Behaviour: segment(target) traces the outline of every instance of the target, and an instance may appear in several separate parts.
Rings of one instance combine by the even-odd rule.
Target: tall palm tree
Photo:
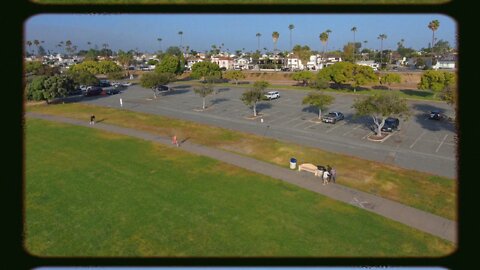
[[[29,48],[29,50],[32,45],[33,44],[32,41],[28,40],[27,42],[26,40],[26,44]]]
[[[257,50],[260,51],[260,41],[261,33],[256,33],[257,41]]]
[[[320,40],[323,45],[324,48],[322,58],[325,62],[326,45],[328,41],[329,36],[328,33],[324,32],[322,32],[319,36]]]
[[[279,33],[276,31],[275,30],[272,34],[272,38],[274,43],[274,54],[277,50],[277,47],[276,47],[279,37]]]
[[[433,58],[434,53],[433,50],[435,38],[435,31],[437,31],[440,25],[440,24],[438,20],[433,20],[428,24],[428,28],[432,31],[432,35],[431,52]]]
[[[162,38],[157,38],[158,43],[159,41],[160,47],[160,51],[162,51],[162,47],[161,44]]]
[[[288,27],[288,28],[290,31],[290,50],[292,50],[292,30],[295,28],[293,24],[290,24]]]
[[[328,51],[328,39],[330,35],[332,32],[332,30],[328,29],[324,32],[327,34],[326,51],[327,49]]]
[[[183,38],[183,31],[179,31],[178,34],[180,37],[180,48],[182,48]]]
[[[382,67],[382,63],[383,63],[382,59],[383,53],[383,40],[387,38],[387,35],[385,34],[380,34],[377,38],[378,40],[379,38],[381,42],[380,55],[380,67]]]
[[[354,47],[353,54],[353,61],[355,64],[355,56],[356,50],[356,46],[355,42],[356,42],[355,38],[355,34],[357,31],[357,26],[356,28],[355,26],[351,28],[351,30],[353,33],[353,43]]]
[[[104,50],[105,55],[103,56],[107,57],[108,55],[107,49],[109,46],[109,44],[107,43],[103,43],[102,46]]]
[[[65,45],[66,49],[69,53],[71,53],[71,49],[72,43],[70,40],[66,40],[68,41],[65,41]]]

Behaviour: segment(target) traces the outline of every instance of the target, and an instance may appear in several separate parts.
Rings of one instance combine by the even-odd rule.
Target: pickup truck
[[[339,112],[330,112],[330,113],[322,117],[322,121],[326,123],[331,123],[335,124],[336,122],[344,119],[344,117],[343,113]]]

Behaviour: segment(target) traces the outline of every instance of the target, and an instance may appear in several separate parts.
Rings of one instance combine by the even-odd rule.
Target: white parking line
[[[409,149],[413,148],[413,147],[421,138],[422,137],[426,134],[426,131],[425,131],[418,137],[417,138],[412,144],[412,146],[411,144],[409,148],[411,148]]]
[[[337,128],[346,124],[345,120],[343,123],[337,124],[333,124],[336,125],[325,132],[325,133],[329,133],[333,130]]]
[[[441,142],[437,148],[435,152],[438,152],[440,148],[444,143],[446,139],[448,136],[448,134],[446,134]]]
[[[285,118],[289,116],[288,114],[284,114],[286,115],[282,115],[273,119],[268,122],[271,123],[272,123]]]
[[[357,126],[350,130],[344,133],[343,136],[344,136],[354,131],[363,125],[359,124]]]
[[[300,122],[292,126],[294,128],[295,128],[301,125],[306,123],[306,121],[300,121]]]
[[[317,125],[321,123],[320,122],[316,122],[318,123],[315,123],[304,128],[302,129],[306,129],[305,130],[312,127]]]
[[[300,119],[305,116],[300,115],[300,116],[287,121],[282,124],[284,124],[289,123],[296,120]]]

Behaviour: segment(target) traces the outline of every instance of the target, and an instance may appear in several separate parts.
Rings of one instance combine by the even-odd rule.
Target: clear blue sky
[[[328,29],[332,30],[329,40],[328,49],[342,49],[347,42],[353,41],[352,27],[357,27],[356,41],[368,41],[366,47],[372,49],[380,49],[380,41],[376,38],[381,34],[386,34],[387,38],[383,43],[384,49],[395,49],[397,42],[404,38],[405,46],[417,49],[427,47],[432,37],[432,31],[426,27],[430,21],[438,19],[441,27],[434,33],[436,38],[449,41],[451,46],[456,46],[457,23],[451,18],[440,14],[379,14],[342,14],[338,15],[326,14],[165,14],[116,14],[98,15],[46,14],[33,16],[25,22],[25,40],[44,40],[43,48],[53,50],[58,42],[69,40],[80,49],[88,49],[87,41],[100,47],[106,42],[112,50],[127,50],[137,48],[141,51],[155,52],[161,47],[164,51],[168,46],[179,46],[180,40],[179,31],[183,31],[183,45],[201,52],[211,49],[212,44],[219,45],[224,43],[224,47],[232,52],[243,48],[247,51],[257,50],[256,33],[261,33],[260,48],[266,47],[269,51],[273,50],[272,32],[276,31],[281,34],[276,48],[283,50],[289,50],[289,35],[288,24],[296,26],[292,33],[292,44],[308,45],[312,50],[321,50],[319,34]],[[157,42],[157,38],[162,38],[162,43]]]

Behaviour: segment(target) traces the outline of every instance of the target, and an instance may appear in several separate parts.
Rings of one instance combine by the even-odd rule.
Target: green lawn
[[[223,4],[295,4],[433,4],[449,2],[449,0],[231,0],[233,1],[225,0],[31,0],[34,2],[40,3],[83,4],[87,3],[108,4]]]
[[[442,256],[454,251],[454,247],[445,241],[376,215],[268,177],[252,173],[214,160],[144,141],[88,128],[31,119],[26,119],[25,162],[25,246],[28,251],[37,256]]]
[[[76,103],[66,104],[27,106],[28,111],[64,116],[83,120],[88,119],[92,112],[105,123],[136,129],[168,137],[177,134],[178,138],[188,138],[191,142],[237,153],[281,166],[288,167],[290,157],[296,157],[299,163],[329,164],[337,168],[339,177],[338,182],[344,185],[395,201],[438,215],[454,220],[456,219],[456,180],[401,168],[386,164],[335,153],[260,136],[168,117],[111,108]]]

